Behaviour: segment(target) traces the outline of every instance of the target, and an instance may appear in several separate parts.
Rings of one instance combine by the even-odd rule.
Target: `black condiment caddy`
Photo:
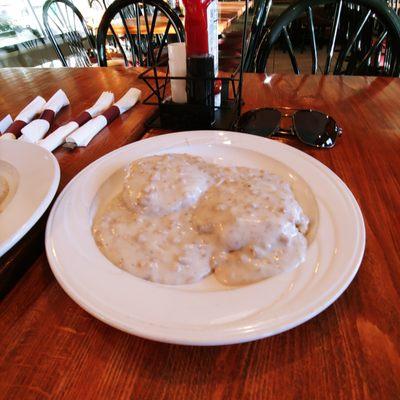
[[[197,78],[170,77],[167,70],[164,74],[160,75],[160,68],[156,67],[152,67],[145,71],[140,76],[151,90],[151,94],[142,101],[143,104],[152,105],[158,105],[159,109],[154,118],[148,122],[149,127],[168,129],[231,129],[240,114],[239,87],[240,78],[234,76],[203,79]],[[186,82],[195,80],[199,84],[208,85],[218,80],[221,84],[221,106],[214,106],[212,111],[209,106],[184,103],[176,103],[172,102],[169,89],[171,79],[186,80]]]
[[[244,51],[246,40],[248,5],[248,0],[246,0],[246,5],[244,17],[244,27],[242,37],[242,47],[240,64],[236,72],[230,75],[207,78],[180,77],[170,76],[168,67],[164,66],[156,66],[150,67],[143,72],[139,76],[149,88],[151,92],[147,97],[142,100],[143,104],[159,106],[155,116],[146,123],[149,128],[156,128],[172,130],[193,130],[200,129],[223,130],[233,130],[241,112],[243,77]],[[198,88],[204,85],[204,92],[207,92],[206,87],[220,85],[221,87],[221,101],[220,105],[209,106],[187,103],[174,103],[171,99],[171,79],[182,80],[186,80],[186,86],[195,84]],[[214,103],[213,100],[208,103]],[[210,96],[214,96],[213,92]]]

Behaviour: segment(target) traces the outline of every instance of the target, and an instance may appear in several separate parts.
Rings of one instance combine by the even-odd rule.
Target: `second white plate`
[[[101,158],[81,172],[60,195],[50,215],[46,232],[46,251],[53,272],[65,291],[81,306],[94,316],[111,325],[124,331],[154,340],[181,344],[202,345],[230,344],[263,338],[291,328],[313,317],[331,304],[347,287],[356,273],[363,255],[365,243],[365,230],[362,216],[354,197],[342,181],[322,164],[304,153],[275,141],[243,134],[219,131],[198,131],[177,133],[144,140],[124,147]],[[197,284],[181,286],[167,286],[141,280],[117,268],[104,257],[97,247],[91,233],[92,220],[97,209],[120,190],[122,179],[121,168],[136,158],[169,152],[194,154],[224,165],[235,165],[265,168],[279,174],[291,184],[299,201],[313,220],[313,231],[309,236],[310,243],[305,263],[295,270],[248,286],[232,288],[219,284],[212,275]]]
[[[40,218],[50,204],[55,194],[59,184],[60,176],[59,164],[53,154],[36,145],[14,140],[2,140],[0,144],[0,177],[6,181],[8,188],[8,194],[0,205],[0,257],[20,240]]]

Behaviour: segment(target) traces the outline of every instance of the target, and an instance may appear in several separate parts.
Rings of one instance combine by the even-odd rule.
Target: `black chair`
[[[95,40],[82,15],[72,2],[65,0],[47,0],[43,7],[43,20],[46,32],[63,66],[82,67],[86,67],[90,66],[97,61],[95,53]]]
[[[255,68],[255,60],[257,48],[260,41],[266,28],[266,24],[272,3],[272,0],[260,0],[255,4],[252,16],[252,21],[250,27],[246,33],[246,37],[245,48],[242,52],[242,31],[236,31],[225,34],[219,43],[220,51],[220,69],[225,70],[230,70],[238,68],[242,53],[244,54],[243,68],[245,72],[253,72]],[[251,12],[249,9],[249,15]]]
[[[387,0],[388,6],[394,10],[397,14],[398,15],[400,15],[400,0]]]
[[[113,59],[112,59],[111,63],[118,65],[119,63],[117,59],[122,57],[123,64],[128,65],[129,63],[122,46],[121,41],[115,31],[112,25],[110,25],[109,30],[111,34],[107,36],[107,42],[106,47],[109,51],[115,55],[116,50],[119,54]],[[102,15],[109,5],[109,3],[105,0],[88,0],[89,7],[99,14]],[[121,11],[119,14],[121,20],[125,22],[125,16]],[[110,64],[110,60],[107,62]],[[112,56],[109,58],[113,58]]]
[[[100,10],[102,13],[107,7],[105,1],[101,0],[88,0],[89,7],[94,9],[96,10]]]
[[[126,65],[143,66],[163,65],[167,63],[166,52],[166,44],[174,42],[184,42],[184,27],[178,15],[167,3],[162,0],[115,0],[106,10],[100,23],[97,34],[97,47],[99,66],[107,66],[107,61],[106,46],[109,35],[109,30],[112,26],[116,32],[118,24],[122,29],[122,33],[118,30],[117,35],[119,43],[118,48],[122,53]]]
[[[264,36],[257,51],[256,67],[258,72],[268,72],[268,59],[274,49],[280,44],[287,51],[293,71],[297,74],[301,72],[298,60],[301,56],[296,57],[295,52],[296,44],[291,38],[299,39],[307,35],[311,51],[310,71],[305,72],[315,74],[319,72],[323,74],[371,75],[398,76],[400,71],[400,20],[396,13],[381,0],[354,0],[350,1],[340,0],[302,0],[288,8],[281,14]],[[326,45],[326,57],[323,63],[319,64],[318,56],[323,52],[321,47]],[[313,23],[317,18],[322,22],[318,24]]]
[[[254,14],[250,30],[250,33],[247,40],[245,52],[244,66],[244,70],[248,72],[253,72],[255,67],[255,61],[257,48],[260,41],[266,29],[266,25],[268,18],[270,9],[272,4],[272,0],[259,0],[256,5]]]

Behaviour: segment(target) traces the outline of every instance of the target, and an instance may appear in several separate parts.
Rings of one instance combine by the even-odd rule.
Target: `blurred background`
[[[58,57],[46,32],[43,21],[43,10],[44,0],[0,0],[0,67],[58,67],[63,65]],[[91,8],[87,0],[73,0],[72,3],[77,7],[84,17],[87,23],[92,25],[99,22],[104,11],[102,7],[96,7],[99,3],[94,3]]]
[[[79,67],[105,65],[148,66],[155,61],[149,54],[149,49],[158,49],[157,63],[165,59],[166,45],[171,42],[184,40],[183,24],[184,10],[181,0],[153,0],[152,6],[148,0],[140,0],[124,3],[119,0],[0,0],[0,67]],[[249,0],[249,6],[244,71],[266,71],[271,72],[364,75],[398,75],[400,70],[400,0],[314,0],[311,8],[306,0]],[[219,1],[219,70],[235,71],[240,62],[244,21],[244,1]],[[96,36],[103,32],[104,51],[98,56],[96,46]],[[103,15],[110,7],[115,9],[107,24],[99,26]],[[149,32],[149,23],[155,14],[157,18],[155,34]],[[173,15],[168,15],[165,3]]]

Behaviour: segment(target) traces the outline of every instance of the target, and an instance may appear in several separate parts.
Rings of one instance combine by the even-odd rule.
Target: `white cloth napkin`
[[[89,113],[92,117],[93,118],[99,115],[103,112],[108,108],[109,108],[114,101],[114,94],[111,92],[106,91],[108,92],[103,92],[93,106],[85,110],[85,111]]]
[[[28,123],[38,114],[42,111],[44,106],[46,102],[44,98],[40,96],[38,96],[28,104],[16,117],[14,122],[21,121]],[[0,136],[0,140],[9,139],[16,140],[16,133],[12,132],[8,132],[7,129],[4,134]],[[13,124],[12,124],[6,128],[11,130]],[[18,131],[17,135],[20,133]]]
[[[21,129],[22,135],[19,139],[26,142],[35,143],[39,140],[43,138],[48,131],[50,127],[51,123],[44,119],[39,118],[31,122],[23,128]],[[43,107],[44,111],[49,110],[53,111],[55,116],[64,106],[66,106],[70,104],[69,100],[65,93],[62,89],[59,89],[49,100]]]
[[[0,134],[6,131],[6,130],[13,122],[12,118],[10,114],[7,115],[7,116],[3,118],[0,122]]]
[[[100,115],[95,118],[87,122],[86,124],[79,128],[73,133],[66,138],[66,143],[72,143],[76,146],[71,147],[75,147],[78,146],[83,147],[87,146],[94,136],[99,132],[105,127],[107,126],[107,119],[102,115]]]
[[[64,143],[66,137],[79,128],[78,122],[74,121],[70,121],[70,122],[60,127],[50,134],[43,139],[38,141],[37,144],[46,149],[52,151]],[[110,107],[114,100],[114,94],[111,92],[103,92],[92,107],[88,108],[84,112],[88,113],[93,118],[100,114],[108,108]],[[76,119],[79,120],[79,117]]]
[[[16,138],[15,134],[8,132],[6,132],[0,136],[0,140],[16,140]]]
[[[42,111],[45,107],[46,102],[44,98],[40,96],[38,96],[33,100],[19,113],[15,119],[15,121],[20,120],[25,122],[28,123],[38,114]]]
[[[80,147],[84,147],[88,145],[90,141],[94,138],[96,134],[102,130],[109,123],[104,115],[100,115],[95,118],[89,121],[85,124],[79,128],[73,133],[66,138],[66,142]],[[119,109],[119,116],[134,106],[140,98],[141,94],[141,90],[134,88],[130,88],[124,96],[113,105]]]

